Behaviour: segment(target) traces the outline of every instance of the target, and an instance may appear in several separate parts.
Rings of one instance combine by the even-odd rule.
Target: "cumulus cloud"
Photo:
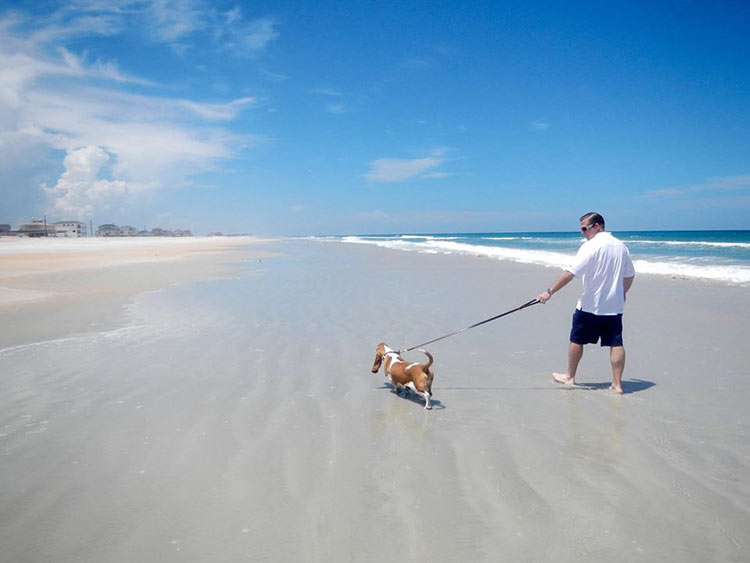
[[[430,172],[444,163],[444,159],[445,149],[437,149],[429,156],[423,158],[411,159],[402,159],[388,158],[378,159],[370,162],[370,171],[363,176],[370,181],[388,183],[397,182],[417,178],[434,178],[443,177],[437,172]]]
[[[239,11],[227,18],[220,18],[209,4],[196,0],[77,0],[44,17],[32,18],[17,14],[0,16],[0,128],[0,175],[10,176],[22,160],[33,154],[40,161],[61,158],[64,171],[53,186],[41,185],[56,211],[72,216],[88,216],[110,205],[110,200],[127,201],[147,190],[188,185],[192,174],[213,169],[259,141],[253,134],[234,134],[226,125],[258,102],[250,97],[211,102],[165,96],[160,85],[122,71],[116,61],[109,61],[72,51],[68,39],[114,35],[147,19],[151,21],[154,39],[167,42],[184,42],[197,38],[197,33],[211,26],[223,29],[219,39],[239,33],[244,37],[239,54],[262,48],[276,36],[273,21],[246,22]],[[141,94],[132,93],[136,85]]]
[[[101,177],[102,168],[110,158],[109,154],[98,146],[88,146],[77,149],[68,150],[63,162],[65,169],[58,180],[55,186],[49,187],[43,184],[42,187],[51,199],[54,211],[61,217],[68,219],[90,218],[96,209],[109,209],[114,202],[127,195],[132,188],[125,182],[121,180],[108,180]]]

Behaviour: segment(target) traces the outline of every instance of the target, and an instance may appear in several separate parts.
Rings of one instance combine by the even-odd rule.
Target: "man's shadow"
[[[656,385],[656,383],[650,381],[638,379],[632,379],[630,380],[623,380],[621,383],[623,391],[623,394],[630,394],[644,391]],[[574,387],[566,386],[560,386],[563,388],[590,390],[596,390],[609,389],[611,382],[599,382],[595,383],[576,383]]]

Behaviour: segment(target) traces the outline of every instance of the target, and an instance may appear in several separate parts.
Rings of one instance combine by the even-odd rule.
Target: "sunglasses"
[[[585,233],[586,232],[590,229],[591,229],[597,225],[596,223],[586,226],[582,226],[581,228],[581,231]]]

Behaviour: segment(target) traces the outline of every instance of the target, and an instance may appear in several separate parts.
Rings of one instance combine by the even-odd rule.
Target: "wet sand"
[[[206,278],[232,275],[237,268],[231,261],[261,260],[270,254],[258,248],[263,239],[249,237],[192,237],[188,238],[37,239],[0,238],[0,313],[3,321],[0,325],[0,348],[54,338],[94,329],[101,330],[118,324],[118,313],[130,297],[139,293]]]
[[[551,300],[428,347],[435,357],[434,410],[424,411],[421,399],[397,397],[370,368],[378,341],[403,349],[523,304],[549,285],[557,270],[464,256],[423,255],[370,247],[297,240],[254,243],[241,263],[234,255],[185,258],[166,283],[144,287],[136,284],[154,264],[138,263],[107,268],[131,274],[102,276],[97,286],[129,286],[113,302],[88,303],[90,269],[54,271],[0,281],[0,287],[56,293],[57,297],[0,307],[4,336],[23,329],[21,342],[0,340],[0,544],[8,561],[547,561],[743,561],[750,546],[750,384],[746,338],[750,322],[749,289],[639,275],[630,295],[625,317],[627,358],[622,397],[608,392],[610,373],[606,350],[587,346],[575,389],[554,384],[550,374],[564,367],[570,318],[580,287],[574,282]],[[86,310],[87,321],[65,332],[59,321],[70,299]],[[232,263],[229,274],[214,280],[223,258]],[[48,335],[43,323],[58,327]],[[406,356],[419,362],[419,351]]]

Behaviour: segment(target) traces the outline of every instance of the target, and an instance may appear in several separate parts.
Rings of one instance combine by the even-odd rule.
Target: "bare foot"
[[[570,378],[565,374],[557,373],[553,373],[553,379],[558,383],[566,385],[575,385],[575,382],[574,378]]]
[[[618,386],[616,387],[613,383],[609,388],[610,391],[616,394],[623,394],[623,392],[622,387]]]

